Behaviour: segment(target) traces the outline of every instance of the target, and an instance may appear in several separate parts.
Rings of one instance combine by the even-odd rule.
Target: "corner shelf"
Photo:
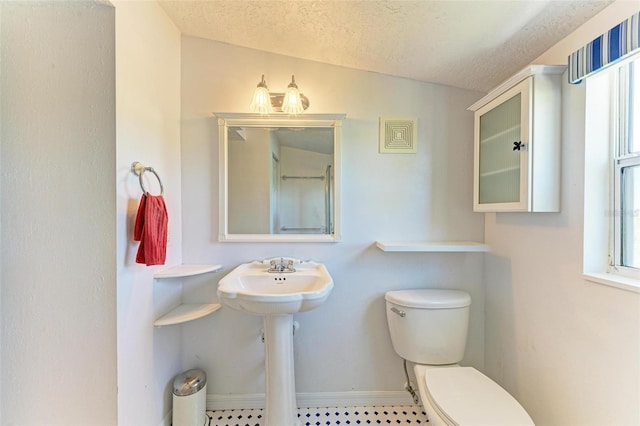
[[[472,241],[385,241],[377,241],[376,246],[381,250],[387,252],[490,252],[490,246],[486,244]]]
[[[223,267],[220,265],[194,264],[183,264],[165,269],[154,274],[154,279],[160,279],[179,278],[193,276],[218,271]]]
[[[182,304],[163,316],[154,321],[154,326],[158,327],[162,326],[179,324],[201,318],[210,314],[220,309],[221,304]]]
[[[201,318],[210,314],[220,309],[221,304],[217,303],[211,304],[181,304],[164,315],[154,321],[154,326],[158,327],[179,324]],[[194,264],[179,265],[165,269],[154,274],[154,279],[166,279],[190,277],[207,273],[217,272],[222,269],[222,265]]]

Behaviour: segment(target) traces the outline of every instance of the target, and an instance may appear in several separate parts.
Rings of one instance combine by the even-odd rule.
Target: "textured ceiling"
[[[608,5],[613,0],[486,0],[464,1],[401,0],[389,1],[361,0],[336,0],[314,1],[288,0],[271,1],[265,0],[159,0],[160,4],[183,34],[284,55],[369,71],[486,92],[517,72]]]

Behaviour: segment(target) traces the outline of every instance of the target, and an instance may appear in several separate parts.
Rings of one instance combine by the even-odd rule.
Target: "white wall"
[[[92,2],[59,1],[55,2],[1,2],[0,90],[2,94],[1,171],[1,234],[0,320],[1,324],[0,411],[2,424],[26,424],[103,425],[116,423],[117,401],[116,372],[116,310],[114,166],[115,162],[115,54],[114,13],[113,7]]]
[[[572,86],[565,83],[563,90],[563,103],[561,212],[550,214],[486,214],[485,236],[493,251],[486,259],[486,320],[485,361],[487,373],[516,396],[532,416],[537,425],[638,425],[640,421],[640,294],[587,282],[582,277],[582,250],[583,238],[585,85]],[[568,54],[597,35],[606,31],[638,10],[638,2],[619,2],[615,3],[535,62],[542,63],[565,63]]]
[[[117,270],[118,390],[118,425],[159,425],[171,410],[171,385],[173,376],[181,372],[180,347],[180,326],[153,328],[153,321],[179,303],[181,296],[181,282],[176,280],[154,281],[151,275],[165,266],[148,267],[134,262],[139,243],[133,241],[133,226],[141,192],[137,177],[130,172],[132,162],[139,161],[154,168],[162,180],[169,219],[169,233],[166,265],[170,266],[181,263],[181,232],[180,111],[180,33],[155,1],[113,1],[116,8],[117,152],[115,163],[117,175],[117,230],[117,250],[115,263]],[[159,194],[159,185],[150,173],[145,187],[153,194]]]
[[[228,213],[228,225],[229,233],[257,234],[269,233],[271,202],[270,198],[272,153],[270,139],[270,131],[266,129],[249,128],[245,128],[246,140],[229,141],[228,154],[228,186],[229,190],[228,199],[229,208]]]
[[[473,298],[471,333],[465,363],[483,368],[484,310],[481,254],[407,254],[383,253],[374,246],[375,240],[483,240],[483,215],[472,213],[472,114],[465,109],[482,95],[478,93],[291,58],[184,36],[182,40],[182,121],[183,257],[185,263],[212,262],[224,264],[222,273],[184,284],[186,297],[192,301],[215,300],[216,283],[225,273],[244,261],[286,255],[325,262],[335,281],[335,290],[322,308],[295,316],[301,327],[295,337],[297,388],[298,392],[331,392],[401,390],[405,381],[400,358],[393,351],[387,329],[383,295],[387,290],[422,287],[448,287],[469,289]],[[311,103],[308,113],[346,113],[342,141],[342,211],[343,241],[339,243],[253,243],[217,243],[218,213],[218,127],[212,111],[247,112],[252,93],[263,72],[272,91],[283,91],[292,74]],[[183,326],[183,367],[202,366],[209,375],[208,393],[240,394],[263,392],[264,354],[260,339],[261,318],[223,308],[214,314]],[[386,115],[405,115],[418,117],[418,154],[378,154],[378,117]]]

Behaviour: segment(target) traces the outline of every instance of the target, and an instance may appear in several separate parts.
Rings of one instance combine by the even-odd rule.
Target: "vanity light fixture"
[[[250,108],[251,112],[263,114],[269,114],[275,112],[281,112],[293,115],[300,114],[309,107],[309,99],[300,92],[293,76],[290,84],[288,85],[286,93],[275,93],[269,92],[263,74],[262,79],[258,84],[254,93],[252,102]]]

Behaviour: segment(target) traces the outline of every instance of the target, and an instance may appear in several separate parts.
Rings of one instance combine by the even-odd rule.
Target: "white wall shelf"
[[[179,278],[192,276],[219,271],[222,267],[221,265],[193,264],[183,264],[165,269],[154,274],[154,279],[160,279]]]
[[[486,252],[490,251],[490,247],[483,243],[468,241],[377,241],[376,246],[383,251],[388,252]]]
[[[162,326],[179,324],[201,318],[218,310],[222,306],[218,303],[210,304],[181,304],[166,314],[154,321],[154,326],[158,327]],[[166,279],[190,277],[218,271],[222,269],[222,265],[200,264],[184,264],[171,267],[158,272],[154,274],[154,279]]]
[[[201,318],[210,314],[220,309],[221,305],[217,303],[215,304],[181,304],[163,316],[159,318],[154,322],[154,326],[158,327],[162,326],[179,324]]]

